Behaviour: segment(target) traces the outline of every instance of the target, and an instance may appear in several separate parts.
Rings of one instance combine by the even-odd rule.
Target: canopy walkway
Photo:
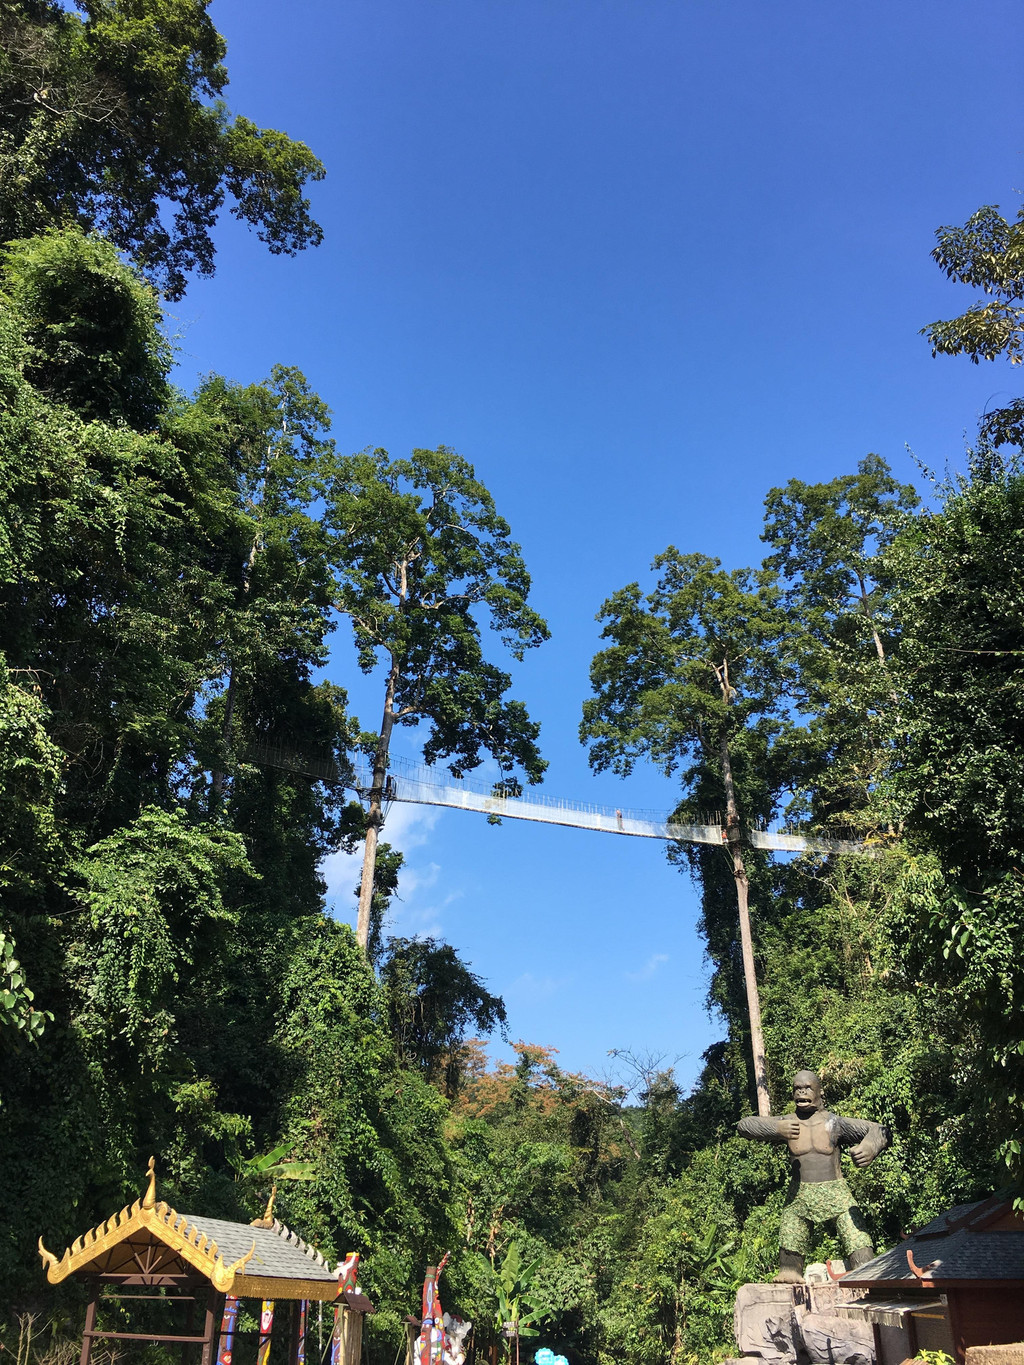
[[[693,823],[674,822],[664,812],[609,807],[551,797],[527,788],[520,794],[501,794],[501,788],[475,779],[457,779],[444,771],[392,756],[384,793],[385,803],[410,803],[471,811],[503,819],[517,819],[586,829],[612,834],[719,846],[726,842],[725,824],[717,813]],[[348,776],[330,759],[312,758],[273,746],[249,746],[242,756],[243,761],[275,767],[334,782],[342,780],[363,798],[369,793],[373,778],[368,766],[359,763]],[[791,831],[750,828],[744,837],[753,848],[798,853],[872,852],[871,847],[856,839],[839,839]]]

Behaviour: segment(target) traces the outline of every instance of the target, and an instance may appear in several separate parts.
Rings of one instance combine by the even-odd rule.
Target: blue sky
[[[856,5],[782,0],[213,0],[211,15],[229,42],[230,106],[310,143],[329,171],[312,193],[325,244],[295,259],[273,256],[230,220],[218,227],[218,272],[172,308],[183,384],[212,369],[248,382],[280,362],[300,366],[332,407],[340,449],[451,444],[473,462],[522,544],[553,639],[516,671],[516,690],[541,722],[549,793],[613,805],[671,807],[673,787],[649,771],[625,781],[591,775],[575,736],[603,598],[639,576],[667,543],[719,556],[729,568],[759,560],[762,497],[774,483],[848,473],[868,450],[880,452],[904,478],[917,477],[907,446],[932,468],[957,459],[979,413],[1019,387],[1005,366],[932,358],[919,328],[963,309],[971,293],[946,282],[929,258],[935,228],[992,201],[1015,213],[1024,175],[1021,106],[1021,7],[1006,0],[860,0]],[[607,1075],[613,1047],[665,1056],[689,1082],[718,1027],[704,1012],[705,973],[694,890],[654,842],[509,821],[496,830],[472,814],[396,806],[387,833],[409,858],[392,930],[445,935],[509,1005],[511,1036],[558,1047],[563,1065]],[[366,724],[377,724],[379,687],[360,676],[340,634],[330,670]],[[326,868],[338,914],[351,915],[355,868],[337,857]]]

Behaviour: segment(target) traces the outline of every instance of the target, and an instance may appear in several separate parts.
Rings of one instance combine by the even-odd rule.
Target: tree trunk
[[[733,865],[739,917],[741,947],[747,1002],[758,1112],[761,1117],[770,1116],[770,1103],[758,988],[754,962],[748,900],[749,884],[742,852],[738,807],[727,739],[721,740],[721,760],[726,799],[726,834]]]
[[[230,750],[232,737],[233,715],[235,696],[235,672],[233,664],[229,671],[229,681],[226,694],[224,719],[222,729],[222,740],[226,749]],[[220,801],[224,794],[226,779],[226,772],[218,769],[212,773],[212,792],[215,803]]]
[[[225,713],[222,731],[222,739],[226,748],[230,750],[232,737],[233,715],[235,700],[235,666],[233,660],[229,667],[229,679],[225,704]],[[248,599],[250,592],[250,581],[259,546],[259,536],[256,535],[247,558],[242,583],[244,601]],[[227,775],[221,770],[215,770],[212,775],[212,793],[216,802],[223,797]],[[261,485],[265,482],[266,474],[265,469]]]
[[[380,733],[374,757],[358,908],[356,939],[359,946],[366,952],[368,944],[375,873],[376,854],[380,829],[383,824],[383,798],[389,754],[390,740],[394,722],[393,706],[398,677],[398,664],[393,661],[387,677],[386,692]]]
[[[869,623],[877,655],[881,664],[884,666],[886,662],[884,647],[874,622],[874,616],[870,609],[868,596],[865,583],[862,576],[857,574],[862,610]]]

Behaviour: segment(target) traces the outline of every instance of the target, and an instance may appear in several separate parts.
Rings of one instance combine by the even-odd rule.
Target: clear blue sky
[[[832,478],[873,450],[914,478],[907,444],[931,467],[961,458],[962,437],[993,398],[1020,391],[1007,367],[931,358],[919,328],[962,309],[970,293],[946,282],[929,258],[935,228],[994,201],[1013,213],[1024,181],[1020,0],[808,0],[214,0],[211,13],[229,42],[230,106],[309,142],[329,171],[312,195],[326,241],[295,260],[272,256],[235,224],[221,223],[217,275],[173,308],[184,384],[213,369],[247,382],[279,361],[300,366],[331,405],[341,449],[451,444],[473,462],[523,545],[554,638],[517,672],[517,691],[542,724],[550,793],[626,806],[671,806],[672,788],[649,772],[622,783],[590,775],[576,733],[601,600],[645,570],[667,543],[720,556],[729,568],[758,560],[762,497],[788,477]],[[602,1074],[615,1047],[665,1054],[689,1081],[718,1027],[704,1013],[705,973],[694,892],[656,843],[509,821],[498,830],[470,814],[396,809],[389,833],[410,860],[394,931],[443,934],[508,1003],[512,1036],[558,1047],[564,1065]],[[340,643],[331,668],[366,724],[377,724],[378,699]],[[328,869],[338,913],[350,915],[355,869],[336,859]]]

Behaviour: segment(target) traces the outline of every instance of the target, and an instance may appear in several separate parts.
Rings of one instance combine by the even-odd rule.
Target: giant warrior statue
[[[874,1257],[872,1241],[854,1197],[841,1171],[840,1148],[848,1145],[850,1157],[859,1169],[869,1164],[888,1144],[888,1130],[873,1121],[846,1118],[828,1111],[824,1105],[819,1077],[814,1071],[802,1070],[793,1078],[794,1113],[778,1117],[745,1117],[737,1123],[740,1137],[788,1144],[793,1177],[780,1222],[780,1269],[776,1279],[783,1282],[801,1282],[813,1225],[834,1222],[843,1246],[847,1270],[858,1268]]]

